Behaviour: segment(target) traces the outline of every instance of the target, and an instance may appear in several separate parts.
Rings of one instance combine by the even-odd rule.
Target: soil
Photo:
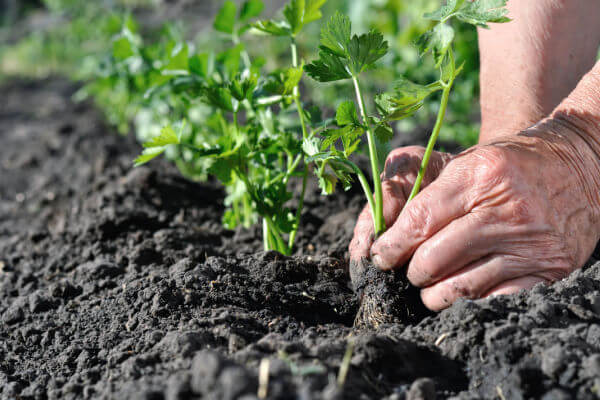
[[[349,283],[346,248],[362,201],[358,190],[323,198],[316,187],[310,188],[297,254],[292,257],[262,252],[257,230],[230,232],[220,226],[222,191],[216,184],[187,182],[170,164],[158,162],[133,170],[131,161],[140,149],[132,139],[116,135],[90,103],[75,104],[70,100],[77,87],[59,78],[37,81],[14,80],[1,87],[0,110],[0,390],[1,399],[255,399],[260,394],[275,399],[372,399],[495,398],[596,399],[600,390],[600,264],[594,260],[562,282],[513,295],[475,301],[462,300],[439,314],[424,313],[372,329],[352,328],[359,302]],[[337,375],[350,342],[352,354],[344,385],[338,385]]]

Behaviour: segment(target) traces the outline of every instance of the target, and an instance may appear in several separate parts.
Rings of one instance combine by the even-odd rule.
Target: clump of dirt
[[[131,169],[131,161],[140,149],[131,139],[117,136],[89,103],[75,104],[69,100],[77,87],[55,77],[43,81],[13,81],[3,86],[0,101],[0,330],[0,395],[2,399],[93,398],[162,399],[255,399],[266,392],[268,398],[352,399],[483,398],[596,398],[600,380],[600,264],[593,260],[583,269],[551,287],[539,286],[529,292],[478,301],[463,300],[439,314],[405,311],[406,300],[418,305],[418,292],[388,292],[387,283],[406,285],[400,276],[374,272],[365,274],[373,285],[361,284],[363,299],[369,288],[391,302],[382,309],[408,318],[380,321],[377,330],[352,327],[361,302],[349,282],[346,247],[363,200],[358,190],[323,198],[316,187],[310,187],[298,251],[293,257],[261,252],[258,231],[226,231],[220,224],[223,194],[216,184],[187,182],[172,166],[157,161],[146,168]],[[337,379],[348,346],[353,348],[343,386]]]
[[[383,271],[372,264],[369,260],[364,259],[359,262],[350,264],[350,273],[355,291],[359,298],[359,308],[354,323],[356,327],[378,328],[385,323],[417,323],[426,316],[430,314],[420,299],[419,290],[410,284],[403,270],[397,271]]]

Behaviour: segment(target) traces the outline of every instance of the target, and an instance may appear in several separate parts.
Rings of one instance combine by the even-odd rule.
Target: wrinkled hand
[[[597,155],[585,142],[578,131],[563,121],[548,120],[520,134],[473,147],[457,156],[445,165],[438,177],[409,202],[386,232],[372,245],[371,252],[374,263],[385,269],[401,267],[409,261],[407,274],[410,281],[421,289],[423,303],[432,310],[439,310],[447,307],[460,297],[474,298],[511,293],[531,287],[540,282],[552,282],[563,278],[575,269],[581,267],[592,253],[600,235],[600,163]],[[396,210],[403,201],[394,199],[392,210]]]
[[[425,148],[418,146],[410,146],[393,150],[386,159],[384,171],[382,175],[383,211],[386,226],[390,226],[396,221],[410,194],[418,173],[425,150]],[[370,208],[367,204],[360,214],[354,230],[354,235],[349,247],[351,262],[352,266],[357,266],[362,259],[369,258],[371,247],[374,241],[374,232],[372,216]],[[422,189],[436,179],[446,164],[452,159],[453,155],[447,153],[433,152],[422,185]],[[357,271],[351,266],[351,275]]]

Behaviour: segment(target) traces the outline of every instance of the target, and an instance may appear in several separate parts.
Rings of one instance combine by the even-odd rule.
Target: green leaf
[[[351,23],[349,17],[338,12],[331,17],[331,18],[321,32],[321,40],[320,44],[322,49],[332,54],[343,58],[347,57],[347,53],[351,38]]]
[[[507,0],[476,0],[471,2],[466,2],[462,8],[457,12],[456,17],[460,20],[467,23],[486,28],[488,28],[487,23],[502,23],[509,22],[510,18],[507,17],[508,11],[506,8]]]
[[[354,102],[350,101],[346,101],[341,103],[337,110],[336,115],[336,121],[339,126],[347,126],[345,125],[359,126],[360,124],[358,116]]]
[[[255,89],[257,84],[258,76],[253,74],[247,74],[241,77],[238,77],[232,81],[229,85],[229,91],[234,98],[239,101],[250,98],[254,89]]]
[[[439,67],[455,36],[454,29],[448,25],[442,23],[438,24],[432,29],[426,32],[417,39],[416,44],[417,47],[421,56],[430,51],[432,52],[437,67]]]
[[[353,76],[358,76],[361,72],[374,67],[375,62],[382,58],[388,52],[388,44],[379,32],[373,31],[359,36],[355,35],[351,37],[351,22],[347,16],[337,12],[322,30],[319,58],[306,68],[309,75],[318,81],[325,82],[351,78]]]
[[[394,95],[391,101],[397,106],[409,106],[423,101],[427,97],[433,93],[442,89],[444,89],[439,82],[435,82],[429,85],[421,85],[404,78],[399,78],[394,84]]]
[[[252,18],[259,16],[262,12],[264,8],[264,4],[262,0],[247,0],[242,6],[240,13],[240,17],[239,18],[242,23]]]
[[[387,54],[388,50],[388,43],[384,39],[382,34],[376,31],[372,31],[368,33],[358,36],[353,36],[348,49],[348,55],[350,62],[350,67],[353,74],[355,76],[368,69],[373,68],[376,61],[377,61]]]
[[[134,160],[134,166],[137,167],[147,163],[158,156],[162,154],[165,150],[165,148],[146,148],[148,149],[144,149],[143,153],[138,157]]]
[[[465,63],[464,61],[457,69],[454,63],[452,58],[446,56],[442,64],[441,69],[441,80],[444,82],[449,82],[457,77],[460,73],[464,67]]]
[[[162,128],[160,135],[150,139],[143,144],[144,149],[141,155],[134,160],[134,166],[140,166],[150,161],[163,153],[168,145],[175,145],[180,143],[180,139],[171,126],[166,126]]]
[[[216,17],[213,25],[215,30],[225,33],[229,34],[233,34],[236,20],[236,15],[237,11],[235,3],[230,0],[226,0]]]
[[[389,125],[389,124],[384,122],[384,123],[377,125],[375,129],[374,133],[377,139],[378,140],[382,143],[386,143],[390,141],[393,137],[394,134],[393,130]]]
[[[303,28],[306,25],[321,18],[322,16],[320,9],[327,0],[291,0],[285,7],[283,12],[287,21],[290,26],[292,35],[297,35]]]
[[[233,99],[231,94],[229,90],[216,86],[210,86],[212,87],[207,87],[202,90],[202,100],[208,104],[220,109],[230,112],[234,112],[235,110]]]
[[[174,144],[180,144],[180,139],[171,126],[166,126],[161,129],[160,135],[150,139],[143,144],[143,148],[150,148],[161,147]]]
[[[327,173],[319,174],[318,180],[319,186],[321,189],[323,195],[329,195],[334,193],[335,189],[338,179],[336,175],[331,174]]]
[[[362,126],[356,126],[348,125],[342,128],[327,130],[320,133],[325,137],[321,144],[321,150],[325,150],[328,148],[333,146],[337,140],[341,139],[343,142],[345,150],[353,144],[365,131]]]
[[[285,71],[284,90],[283,95],[287,95],[292,94],[294,89],[299,83],[302,78],[304,70],[300,67],[296,68],[291,68]]]
[[[259,21],[250,25],[257,31],[275,36],[291,36],[291,29],[289,25],[285,22],[279,22],[271,20],[264,21]]]
[[[222,70],[223,76],[225,80],[230,80],[237,75],[240,69],[241,59],[241,53],[243,49],[243,44],[240,44],[225,51],[219,54],[217,58],[218,63],[222,66]]]
[[[319,54],[320,58],[310,64],[305,66],[304,68],[308,75],[319,82],[329,82],[353,78],[351,74],[344,62],[338,57],[332,54],[320,50]]]
[[[443,5],[441,8],[434,12],[424,14],[423,18],[432,20],[437,21],[444,21],[455,13],[465,2],[465,0],[448,0],[446,5]]]
[[[169,60],[162,70],[163,75],[170,72],[177,71],[181,71],[187,73],[189,69],[188,58],[188,48],[186,44],[177,44],[172,50],[170,55]]]
[[[203,53],[201,54],[197,54],[190,57],[188,63],[189,69],[191,73],[199,76],[203,78],[209,78],[209,63],[210,57],[208,53]]]
[[[121,61],[126,59],[136,54],[132,44],[128,37],[122,36],[117,39],[113,41],[112,46],[113,44],[113,57],[117,60]]]
[[[308,138],[303,140],[302,147],[302,149],[305,154],[310,157],[314,156],[320,152],[319,138],[311,137],[313,138]],[[311,161],[306,160],[309,162]]]

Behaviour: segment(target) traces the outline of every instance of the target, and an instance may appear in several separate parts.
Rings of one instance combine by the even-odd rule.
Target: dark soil
[[[600,390],[600,263],[593,263],[551,287],[537,286],[531,292],[479,301],[460,301],[443,313],[380,325],[377,330],[351,328],[359,305],[347,275],[346,247],[362,201],[358,190],[323,199],[314,187],[310,191],[296,257],[261,252],[258,231],[227,232],[220,225],[222,191],[217,185],[186,182],[173,167],[159,161],[146,168],[131,169],[131,162],[139,147],[131,140],[114,134],[91,104],[74,104],[69,99],[77,88],[59,78],[42,81],[14,81],[1,88],[0,111],[0,393],[3,399],[64,399],[87,398],[128,399],[252,399],[265,390],[270,399],[366,399],[495,398],[596,399]],[[344,387],[335,382],[348,343],[353,343],[353,354]]]

